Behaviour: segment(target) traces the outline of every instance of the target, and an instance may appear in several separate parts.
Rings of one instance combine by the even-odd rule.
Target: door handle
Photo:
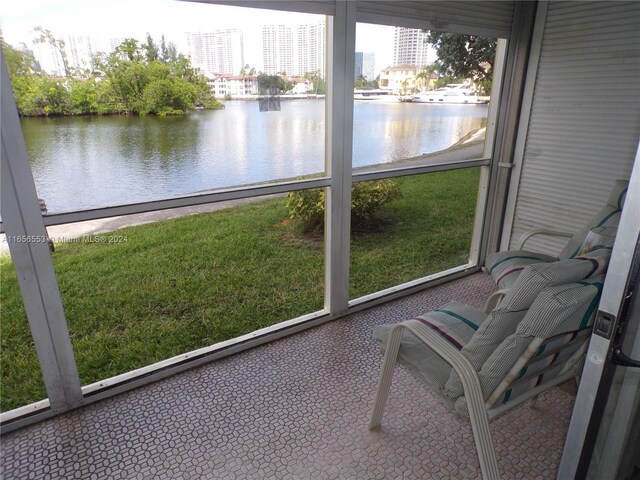
[[[626,355],[622,350],[621,346],[616,346],[612,352],[612,356],[611,360],[614,364],[626,367],[640,368],[640,361],[632,358]]]

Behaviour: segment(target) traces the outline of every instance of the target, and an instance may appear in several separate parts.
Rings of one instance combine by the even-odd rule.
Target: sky
[[[185,31],[204,32],[227,28],[239,28],[244,33],[245,62],[260,69],[262,64],[261,41],[261,24],[297,24],[314,23],[322,20],[324,16],[233,7],[169,0],[5,0],[0,15],[0,24],[5,40],[14,46],[23,41],[30,48],[34,35],[32,31],[36,25],[51,30],[56,38],[68,35],[89,36],[108,45],[108,39],[130,37],[144,39],[149,32],[157,41],[164,32],[166,40],[175,43],[179,51],[187,53]],[[393,27],[359,24],[357,30],[356,51],[376,53],[376,74],[385,67],[391,65],[393,60]]]

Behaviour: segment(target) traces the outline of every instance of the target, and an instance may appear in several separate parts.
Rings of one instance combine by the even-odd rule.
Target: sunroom
[[[477,458],[470,421],[455,414],[404,370],[398,368],[381,430],[368,430],[383,355],[371,334],[375,325],[405,321],[456,300],[480,308],[497,287],[484,268],[488,254],[517,249],[524,234],[533,229],[579,232],[605,203],[618,179],[629,184],[579,384],[571,380],[542,394],[534,407],[522,404],[491,422],[492,444],[502,478],[634,478],[638,473],[640,352],[638,288],[640,223],[640,6],[637,2],[263,0],[174,2],[179,9],[198,8],[204,22],[235,17],[272,23],[274,37],[322,38],[322,66],[308,79],[311,99],[259,103],[266,110],[208,128],[199,111],[186,115],[179,135],[175,122],[155,128],[152,118],[104,118],[113,125],[100,131],[93,119],[69,120],[64,129],[52,129],[50,120],[19,118],[3,53],[1,226],[11,255],[2,264],[4,280],[22,304],[2,305],[2,476],[17,478],[499,478]],[[395,27],[493,38],[496,46],[488,103],[460,106],[468,117],[451,127],[460,135],[425,152],[422,111],[445,117],[447,105],[354,100],[356,52],[367,51],[377,33]],[[360,230],[352,221],[353,187],[381,181],[399,182],[403,205],[374,229]],[[101,154],[98,138],[116,143],[110,156],[144,147],[156,151],[160,167],[146,164],[109,192],[86,186],[112,172],[90,161]],[[287,194],[322,191],[324,226],[302,240],[281,215]],[[176,157],[176,146],[205,145],[212,156],[214,138],[225,162],[239,164],[221,184],[210,183],[210,172]],[[35,150],[57,143],[62,157],[78,156],[84,168],[64,166],[50,183],[38,181],[40,174],[54,175],[51,167],[33,159]],[[90,202],[64,205],[42,191],[69,176],[79,198],[95,193]],[[557,257],[568,240],[543,234],[528,238],[527,249]],[[66,241],[52,253],[46,238],[79,226],[90,240],[87,245]],[[188,165],[187,175],[199,181],[176,191],[163,175],[180,162]],[[286,16],[304,14],[305,28],[289,29]],[[243,173],[259,170],[263,162],[272,166],[269,173],[246,180]],[[228,102],[224,113],[252,108],[249,102]],[[267,117],[274,122],[263,139],[254,136]],[[114,228],[156,221],[137,232]],[[84,137],[68,138],[73,120]],[[394,114],[379,125],[373,122],[391,107]],[[263,159],[254,154],[255,142],[266,145]],[[171,301],[154,296],[162,287],[171,292]],[[134,140],[119,138],[126,129],[139,132]],[[398,157],[375,161],[388,154],[385,140]],[[50,211],[43,213],[38,198],[44,196]],[[96,231],[92,222],[114,227]],[[307,144],[316,146],[309,164]],[[322,75],[326,96],[318,97]]]

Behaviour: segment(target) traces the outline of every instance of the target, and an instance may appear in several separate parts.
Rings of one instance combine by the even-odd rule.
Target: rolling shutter
[[[383,24],[452,32],[483,35],[509,39],[513,18],[514,2],[510,1],[397,1],[385,0],[381,1],[365,0],[359,0],[357,6],[357,21],[361,22]]]
[[[577,231],[605,203],[614,180],[630,177],[640,133],[640,5],[634,2],[551,2],[548,8],[542,41],[522,162],[522,167],[509,242],[510,248],[515,248],[521,235],[531,228],[547,227],[572,232]],[[536,237],[527,243],[527,248],[554,254],[560,251],[566,240]]]

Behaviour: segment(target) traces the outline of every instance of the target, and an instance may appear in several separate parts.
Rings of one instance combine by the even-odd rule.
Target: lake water
[[[23,118],[22,124],[38,195],[45,200],[50,213],[164,198],[206,190],[302,176],[324,172],[324,100],[282,101],[280,112],[259,113],[257,102],[227,102],[224,110],[205,110],[174,117],[137,117],[115,116],[51,118]],[[400,103],[356,102],[354,109],[354,140],[353,163],[355,167],[384,163],[446,149],[467,133],[480,127],[487,114],[487,105],[436,105]]]

